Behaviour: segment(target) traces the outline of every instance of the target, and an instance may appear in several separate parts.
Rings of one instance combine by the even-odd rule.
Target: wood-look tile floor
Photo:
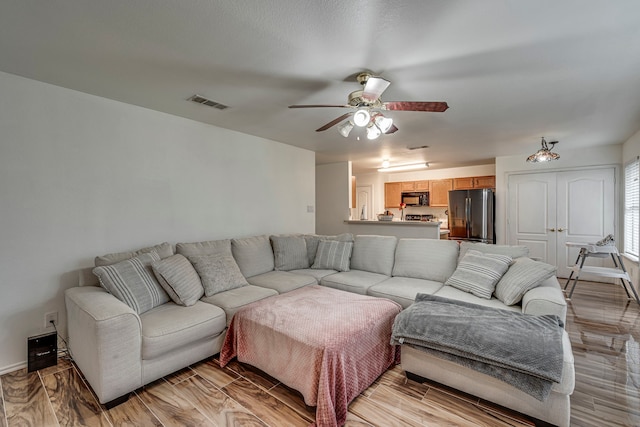
[[[213,357],[177,372],[136,391],[126,403],[109,410],[100,405],[74,364],[67,360],[60,360],[57,366],[29,374],[25,369],[0,376],[0,427],[31,426],[308,426],[314,419],[314,409],[305,405],[300,395],[267,375],[249,366],[234,362],[222,369]],[[628,299],[620,286],[580,281],[569,305],[566,326],[572,341],[576,372],[576,387],[571,399],[572,426],[640,426],[640,305]],[[407,381],[400,367],[396,366],[388,371],[351,403],[346,426],[533,426],[533,421],[526,417],[436,384]]]

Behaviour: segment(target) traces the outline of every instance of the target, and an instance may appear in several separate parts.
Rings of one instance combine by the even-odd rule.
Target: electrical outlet
[[[58,312],[47,312],[49,313],[45,313],[45,328],[50,327],[52,326],[51,322],[53,321],[53,322],[57,327],[58,323]]]

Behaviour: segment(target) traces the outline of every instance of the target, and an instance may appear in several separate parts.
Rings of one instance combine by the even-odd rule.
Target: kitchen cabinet
[[[448,207],[448,192],[453,189],[453,179],[442,179],[440,180],[433,180],[429,181],[429,205],[433,207]]]
[[[385,209],[394,208],[399,208],[401,202],[402,184],[401,182],[386,182],[385,185]]]
[[[415,182],[413,181],[405,181],[400,183],[401,185],[401,191],[404,192],[410,192],[415,190]]]
[[[422,180],[418,181],[414,181],[414,187],[415,191],[430,191],[430,181],[426,180]]]
[[[495,188],[495,176],[490,176],[469,177],[455,178],[453,180],[453,189],[468,189],[491,188]]]

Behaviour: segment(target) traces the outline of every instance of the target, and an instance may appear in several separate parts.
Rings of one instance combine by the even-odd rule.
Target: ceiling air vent
[[[215,108],[221,110],[223,110],[229,108],[229,106],[213,101],[202,96],[196,94],[189,98],[189,100],[194,102],[200,104]]]

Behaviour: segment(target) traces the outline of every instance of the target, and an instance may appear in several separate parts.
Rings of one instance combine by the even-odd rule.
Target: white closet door
[[[569,267],[574,265],[580,248],[566,248],[565,242],[592,243],[596,242],[609,234],[614,234],[615,190],[614,168],[603,169],[570,171],[557,173],[557,239],[558,243],[557,262],[559,277],[568,277],[570,273]],[[609,265],[611,258],[599,258],[589,257],[586,264],[601,266]]]
[[[556,255],[556,244],[557,234],[555,230],[556,222],[556,178],[554,173],[537,174],[510,175],[508,186],[508,242],[512,245],[523,245],[529,248],[530,256],[555,265]]]
[[[570,171],[513,175],[509,176],[507,218],[507,240],[509,244],[529,246],[531,256],[558,267],[557,277],[568,277],[570,273],[569,267],[574,265],[579,249],[566,247],[566,242],[595,242],[609,234],[615,234],[615,168],[600,168]],[[610,260],[589,257],[586,262],[590,265],[609,265]]]

